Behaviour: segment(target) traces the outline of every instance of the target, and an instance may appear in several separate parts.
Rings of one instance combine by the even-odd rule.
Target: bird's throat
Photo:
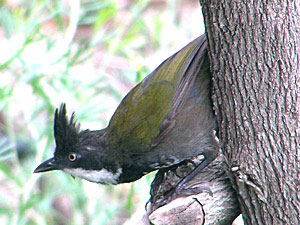
[[[63,170],[65,171],[65,172],[70,174],[71,176],[81,178],[89,181],[103,184],[107,185],[108,184],[118,184],[118,181],[120,176],[122,172],[122,169],[120,168],[114,173],[103,168],[104,169],[98,170],[86,170],[81,168],[69,169],[67,168]]]

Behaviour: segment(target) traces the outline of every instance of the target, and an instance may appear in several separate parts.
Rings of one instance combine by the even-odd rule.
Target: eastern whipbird
[[[60,108],[55,110],[54,127],[54,134],[56,145],[54,157],[42,163],[35,169],[35,173],[57,170],[63,170],[74,177],[78,177],[93,182],[104,184],[115,184],[132,182],[152,171],[173,166],[198,155],[203,155],[204,159],[189,176],[179,183],[176,189],[180,191],[186,183],[218,156],[218,145],[212,133],[216,128],[216,122],[211,103],[211,79],[207,57],[207,44],[205,35],[202,35],[165,61],[141,82],[132,89],[122,101],[105,129],[92,131],[88,130],[80,130],[79,125],[75,120],[74,112],[69,120],[66,114],[66,105],[62,104]]]

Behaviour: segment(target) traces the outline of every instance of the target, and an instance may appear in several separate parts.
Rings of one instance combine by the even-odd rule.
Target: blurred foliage
[[[1,0],[0,5],[0,166],[0,224],[123,224],[139,206],[143,208],[149,197],[149,188],[153,175],[147,176],[134,183],[107,187],[72,178],[61,172],[53,172],[40,175],[31,173],[41,161],[52,156],[54,147],[53,132],[53,112],[63,102],[67,103],[69,116],[72,111],[76,111],[76,117],[81,123],[82,128],[100,129],[105,126],[123,96],[137,83],[166,58],[203,32],[201,13],[198,1],[171,0],[167,1],[159,0],[103,0],[99,1],[91,0]]]

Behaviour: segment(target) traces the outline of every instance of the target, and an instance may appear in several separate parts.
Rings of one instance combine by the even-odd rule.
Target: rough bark
[[[300,34],[299,1],[281,0],[256,0],[252,1],[232,0],[199,0],[202,5],[209,45],[209,53],[214,86],[214,105],[218,121],[221,147],[225,155],[227,168],[231,181],[238,193],[244,219],[246,224],[300,224],[300,181],[300,121],[299,117],[300,105],[300,77],[299,73],[300,45]]]

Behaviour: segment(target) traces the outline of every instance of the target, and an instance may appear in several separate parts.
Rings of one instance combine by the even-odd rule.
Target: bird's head
[[[92,182],[95,182],[105,184],[118,184],[118,179],[122,171],[118,168],[116,163],[109,159],[107,155],[106,146],[105,130],[94,131],[86,130],[80,131],[79,126],[76,122],[73,113],[69,121],[66,115],[66,107],[63,103],[58,111],[56,108],[54,122],[54,135],[56,144],[56,148],[54,153],[54,157],[49,159],[42,163],[35,169],[34,173],[56,170],[62,170],[70,174],[74,177],[82,178]]]

